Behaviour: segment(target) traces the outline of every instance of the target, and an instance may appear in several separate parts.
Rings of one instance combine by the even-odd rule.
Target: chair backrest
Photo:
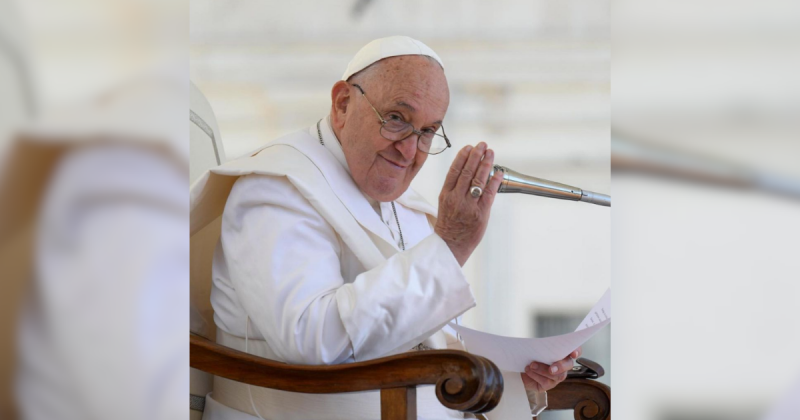
[[[225,162],[226,157],[216,119],[210,104],[203,94],[194,84],[190,82],[190,108],[189,113],[190,125],[190,185],[207,170]]]
[[[190,101],[189,118],[190,140],[190,186],[207,170],[224,163],[226,158],[216,119],[210,104],[203,94],[194,84],[190,82]],[[190,295],[190,331],[208,338],[214,341],[216,329],[213,320],[213,310],[210,303],[211,278],[202,278],[191,274]],[[190,372],[190,420],[199,420],[202,416],[206,394],[212,390],[213,376],[205,372],[192,368]],[[200,249],[192,240],[190,254],[190,269],[193,273],[202,272],[210,272],[210,270],[202,270],[203,266],[212,264],[209,258],[199,258],[200,255],[211,255],[214,249]]]
[[[192,184],[207,170],[225,162],[225,153],[215,115],[209,102],[197,86],[190,82],[190,104],[189,117],[190,139],[190,184]],[[193,236],[191,245],[190,268],[192,272],[190,290],[190,332],[215,340],[215,328],[213,322],[213,312],[210,302],[211,278],[199,277],[196,273],[209,273],[211,261],[208,256],[213,254],[214,241],[198,241]],[[209,231],[213,231],[214,226],[209,226]],[[196,236],[202,236],[202,232]]]

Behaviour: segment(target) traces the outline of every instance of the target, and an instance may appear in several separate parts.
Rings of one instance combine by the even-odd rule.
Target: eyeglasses
[[[366,97],[364,90],[357,84],[351,84],[357,88],[378,117],[381,124],[380,132],[381,136],[390,141],[400,141],[405,139],[414,134],[418,134],[417,148],[421,151],[430,155],[435,155],[443,152],[451,146],[442,126],[437,130],[425,129],[420,131],[415,129],[413,125],[403,120],[399,114],[393,113],[388,114],[388,120],[384,118],[381,114],[371,103]]]

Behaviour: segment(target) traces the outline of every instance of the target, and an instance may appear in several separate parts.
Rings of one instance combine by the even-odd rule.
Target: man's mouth
[[[391,165],[399,169],[404,169],[409,165],[402,165],[396,162],[386,158],[382,156],[379,156],[388,162]]]

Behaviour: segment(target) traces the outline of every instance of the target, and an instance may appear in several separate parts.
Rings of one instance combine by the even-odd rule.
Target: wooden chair
[[[324,366],[290,365],[255,356],[222,346],[198,335],[190,334],[190,367],[215,375],[246,384],[292,392],[318,394],[381,390],[381,420],[403,420],[416,419],[416,386],[433,384],[440,403],[451,409],[477,414],[491,411],[499,403],[503,390],[503,379],[497,366],[487,359],[463,351],[445,350],[432,350],[406,353],[358,363]],[[610,420],[610,387],[593,380],[603,374],[603,368],[586,359],[579,359],[581,365],[575,367],[564,382],[548,393],[548,410],[574,410],[575,420]]]

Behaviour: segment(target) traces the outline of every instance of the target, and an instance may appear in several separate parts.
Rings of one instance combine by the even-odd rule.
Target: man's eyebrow
[[[397,104],[395,105],[400,106],[408,109],[412,112],[416,112],[415,108],[409,104],[402,101],[399,101],[395,103]],[[439,120],[432,123],[433,125],[442,124],[442,120]]]
[[[412,112],[416,112],[416,109],[412,106],[402,101],[399,101],[395,103],[398,106],[404,107],[408,109]]]

